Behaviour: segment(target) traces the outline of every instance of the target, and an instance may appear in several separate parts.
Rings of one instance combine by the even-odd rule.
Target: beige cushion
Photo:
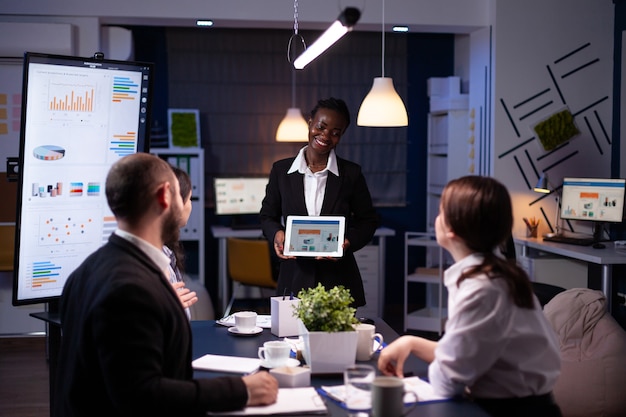
[[[607,311],[606,300],[602,292],[583,288],[576,288],[557,294],[544,308],[544,312],[559,337],[562,365],[561,374],[554,389],[555,398],[561,409],[564,417],[626,416],[626,333]]]
[[[187,278],[185,280],[185,284],[191,291],[195,291],[198,297],[198,302],[190,307],[191,316],[191,320],[211,320],[215,319],[213,304],[209,294],[205,286],[198,280]]]

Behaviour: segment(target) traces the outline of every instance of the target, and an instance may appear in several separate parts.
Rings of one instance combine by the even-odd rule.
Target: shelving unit
[[[404,331],[410,330],[418,330],[442,333],[447,315],[446,300],[447,296],[443,280],[443,273],[448,264],[446,258],[447,251],[440,247],[436,241],[434,233],[418,232],[405,232],[405,240],[404,269],[405,273],[404,298]],[[421,284],[426,286],[426,302],[425,307],[414,311],[409,311],[409,291],[414,284]],[[409,260],[416,248],[424,248],[431,253],[437,254],[435,258],[428,256],[424,266],[419,266],[413,271],[409,271]]]
[[[427,231],[434,231],[434,221],[437,215],[442,190],[449,180],[468,174],[467,140],[468,124],[468,110],[450,110],[428,113],[428,149],[427,162],[428,166],[427,179]]]
[[[186,226],[180,229],[180,238],[186,251],[187,261],[195,260],[195,266],[197,266],[197,275],[193,273],[187,273],[191,278],[198,279],[203,285],[205,281],[205,255],[204,198],[204,152],[202,148],[194,148],[175,149],[165,148],[155,148],[151,149],[151,153],[184,170],[190,175],[192,186],[192,211],[190,217]],[[192,269],[191,265],[187,265],[188,270]],[[197,246],[197,254],[194,248]]]

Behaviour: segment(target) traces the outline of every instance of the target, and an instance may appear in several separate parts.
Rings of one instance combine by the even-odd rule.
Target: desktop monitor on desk
[[[248,177],[226,178],[215,178],[214,182],[215,192],[215,205],[216,215],[231,215],[231,227],[235,228],[260,228],[258,217],[264,197],[266,193],[266,188],[269,178],[265,177]],[[248,217],[255,217],[255,220],[251,223],[244,221]]]
[[[623,216],[626,179],[580,178],[564,177],[563,182],[560,215],[561,219],[593,222],[594,241],[604,240],[602,235],[605,222],[618,223],[622,222]]]

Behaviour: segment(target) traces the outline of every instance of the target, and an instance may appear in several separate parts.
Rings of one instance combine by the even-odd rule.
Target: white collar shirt
[[[457,281],[463,271],[482,262],[482,255],[473,254],[452,265],[444,274],[444,283],[448,291],[448,318],[444,335],[440,340],[435,350],[435,358],[429,367],[429,380],[438,395],[450,397],[462,394],[467,386],[475,398],[511,398],[545,394],[551,391],[560,373],[560,358],[558,341],[537,300],[533,309],[520,308],[513,303],[504,279],[490,279],[484,274],[465,279],[458,287]]]
[[[168,281],[172,282],[172,273],[175,273],[171,266],[171,259],[164,251],[165,246],[160,250],[155,247],[151,244],[143,239],[131,233],[120,229],[117,229],[113,232],[120,237],[130,242],[144,252],[158,267],[163,273],[163,274]],[[184,308],[187,318],[191,321],[191,313],[188,307]]]
[[[151,244],[143,239],[131,233],[120,229],[117,229],[113,232],[120,237],[130,242],[144,252],[158,267],[162,271],[164,276],[169,280],[170,259],[162,250],[155,247]]]
[[[320,216],[325,194],[325,190],[329,171],[335,175],[339,176],[336,154],[334,150],[330,151],[326,167],[321,171],[313,173],[308,166],[305,157],[304,153],[308,145],[300,150],[288,171],[288,174],[295,172],[303,173],[305,203],[307,210],[308,216]]]

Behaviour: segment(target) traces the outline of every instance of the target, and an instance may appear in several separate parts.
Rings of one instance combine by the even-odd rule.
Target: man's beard
[[[166,243],[170,243],[177,242],[180,236],[180,229],[179,225],[181,214],[179,210],[172,204],[172,208],[163,223],[162,234],[161,232],[162,241]]]

